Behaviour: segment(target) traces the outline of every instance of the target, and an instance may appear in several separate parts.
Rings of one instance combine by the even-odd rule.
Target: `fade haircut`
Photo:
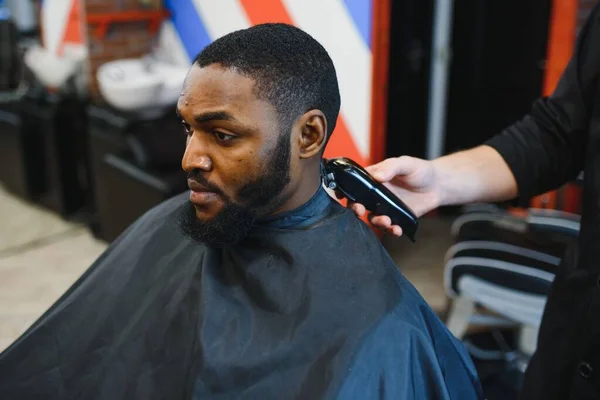
[[[266,23],[230,33],[216,40],[202,50],[194,60],[194,64],[203,67],[213,64],[219,64],[251,78],[255,81],[255,93],[257,97],[272,104],[278,112],[280,126],[289,128],[296,119],[311,109],[317,109],[323,112],[327,121],[327,139],[328,141],[337,121],[340,105],[340,97],[336,73],[332,60],[322,45],[304,31],[291,25],[280,23]]]

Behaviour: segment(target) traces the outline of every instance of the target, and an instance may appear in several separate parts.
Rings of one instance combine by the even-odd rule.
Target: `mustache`
[[[219,195],[226,198],[225,194],[218,186],[211,182],[207,179],[200,173],[196,171],[193,171],[186,174],[187,175],[187,179],[192,180],[209,190],[214,192]]]

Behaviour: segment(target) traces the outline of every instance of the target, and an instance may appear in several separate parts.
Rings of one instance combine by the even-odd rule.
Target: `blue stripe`
[[[198,53],[212,41],[201,20],[196,9],[191,0],[165,0],[164,4],[171,14],[171,20],[191,61],[195,58]]]
[[[354,23],[367,47],[371,50],[372,44],[372,35],[371,31],[372,17],[372,2],[378,0],[344,0],[344,3],[348,11],[352,18]]]

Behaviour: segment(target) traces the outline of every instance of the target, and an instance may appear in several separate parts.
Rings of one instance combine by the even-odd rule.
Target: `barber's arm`
[[[523,202],[534,196],[556,188],[575,178],[583,168],[590,120],[595,96],[599,88],[598,76],[600,69],[600,4],[595,7],[579,37],[575,52],[551,97],[536,100],[529,114],[482,145],[472,149],[455,153],[430,161],[407,157],[392,158],[366,168],[378,180],[383,182],[412,208],[419,216],[439,206],[510,200],[519,197]],[[402,234],[400,227],[392,226],[388,216],[373,216],[371,223],[396,235]],[[361,204],[350,204],[356,215],[362,216],[366,211]]]

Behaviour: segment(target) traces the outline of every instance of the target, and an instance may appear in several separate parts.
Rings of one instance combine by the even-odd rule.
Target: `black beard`
[[[179,225],[183,233],[195,241],[211,247],[220,248],[224,246],[238,243],[246,237],[259,216],[268,214],[277,208],[280,204],[279,196],[290,181],[291,140],[289,134],[284,133],[279,136],[273,156],[268,163],[264,173],[256,181],[248,183],[238,192],[237,199],[243,199],[243,203],[239,203],[227,198],[224,194],[212,185],[198,172],[189,173],[188,178],[197,180],[201,184],[219,192],[225,203],[223,208],[213,219],[206,221],[202,221],[197,218],[195,208],[192,203],[188,201],[181,206],[179,217]]]

